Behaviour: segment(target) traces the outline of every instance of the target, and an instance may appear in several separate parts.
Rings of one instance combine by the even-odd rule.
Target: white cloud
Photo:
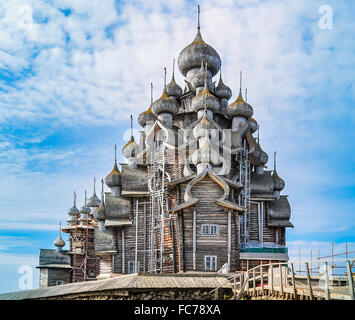
[[[327,153],[339,153],[350,159],[351,155],[344,145],[350,145],[350,139],[344,141],[345,134],[340,123],[336,130],[329,126],[332,118],[343,120],[346,116],[354,121],[355,117],[349,114],[349,106],[341,98],[355,99],[354,87],[350,85],[355,61],[350,30],[354,24],[348,12],[349,3],[331,1],[335,14],[333,31],[323,31],[318,28],[318,9],[320,2],[297,1],[287,2],[274,0],[266,2],[254,0],[234,1],[201,1],[201,25],[203,38],[220,52],[223,63],[223,77],[236,96],[239,70],[244,70],[243,84],[248,87],[248,100],[254,107],[254,114],[261,126],[261,144],[270,156],[273,150],[278,149],[279,172],[287,182],[285,192],[290,194],[296,232],[309,232],[354,227],[348,222],[352,201],[325,199],[316,192],[332,187],[349,187],[352,183],[355,173],[349,172],[339,177],[339,169],[329,161],[320,161]],[[0,63],[16,75],[26,74],[18,80],[3,85],[5,91],[0,100],[0,121],[7,123],[20,119],[33,123],[43,121],[53,128],[61,126],[73,127],[78,126],[118,125],[133,111],[136,116],[149,105],[149,83],[154,82],[154,99],[161,94],[163,82],[163,67],[167,66],[170,74],[172,60],[193,39],[196,28],[196,7],[189,2],[175,1],[123,2],[117,13],[114,1],[55,1],[51,3],[43,1],[17,1],[5,2],[4,14],[0,20]],[[62,191],[69,185],[90,184],[93,163],[104,164],[98,174],[104,176],[109,169],[107,165],[111,156],[107,146],[98,146],[93,150],[67,148],[48,150],[20,147],[16,137],[5,137],[0,144],[1,173],[5,177],[1,185],[8,191],[2,197],[15,202],[18,185],[14,182],[19,178],[25,199],[22,205],[13,204],[20,211],[18,217],[27,217],[25,223],[30,223],[30,214],[47,219],[63,214],[67,208],[62,204],[66,196],[71,200],[70,191]],[[18,29],[19,7],[24,4],[33,6],[34,24],[31,30]],[[87,168],[87,177],[56,173],[47,178],[46,169],[53,163],[74,168]],[[343,220],[334,215],[337,207],[342,207]],[[27,141],[43,141],[44,137],[27,137]],[[66,17],[59,9],[71,9],[71,14]],[[27,168],[31,161],[38,163],[37,168]],[[182,85],[182,76],[177,72],[177,80]],[[44,188],[47,192],[41,197],[37,196]],[[105,36],[108,27],[113,37]],[[41,202],[46,196],[52,201]],[[6,218],[8,213],[4,212],[0,215]]]

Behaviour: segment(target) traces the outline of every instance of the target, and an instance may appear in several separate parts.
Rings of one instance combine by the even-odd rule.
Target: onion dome
[[[249,127],[252,133],[255,133],[258,129],[258,125],[257,121],[253,118],[250,118],[249,121],[250,124]]]
[[[153,94],[153,85],[151,82],[151,103],[149,108],[145,111],[140,114],[138,118],[138,122],[143,128],[145,127],[147,123],[153,123],[156,121],[156,117],[155,116],[152,112]]]
[[[138,123],[143,127],[145,127],[146,124],[150,122],[150,123],[154,123],[156,121],[156,117],[153,113],[152,111],[152,107],[150,106],[147,110],[141,113],[138,118]]]
[[[80,214],[90,214],[91,212],[90,208],[85,204],[81,207],[80,212]]]
[[[178,107],[176,103],[176,99],[174,97],[170,97],[167,92],[166,79],[166,69],[164,68],[165,72],[164,81],[164,88],[162,96],[158,99],[152,103],[152,111],[154,115],[158,117],[160,113],[168,113],[174,115],[178,112]]]
[[[258,156],[258,160],[261,165],[265,165],[268,161],[268,154],[262,150],[261,146],[260,145],[258,141],[257,146],[257,148],[259,152]]]
[[[93,195],[89,198],[86,204],[89,207],[93,207],[91,208],[98,207],[99,207],[101,203],[100,199],[97,197],[95,189],[95,180],[96,180],[94,177],[94,191]]]
[[[200,163],[209,163],[213,165],[217,165],[221,163],[220,155],[214,150],[210,148],[209,144],[206,140],[202,145],[201,148],[197,149],[192,155],[192,162],[196,165]]]
[[[131,137],[127,144],[122,148],[122,153],[125,158],[129,158],[137,156],[136,155],[137,150],[138,146],[134,139],[133,135],[131,135]]]
[[[209,136],[211,131],[213,128],[213,126],[211,122],[209,121],[205,111],[204,115],[199,123],[194,127],[193,132],[194,137],[198,140],[200,138]]]
[[[203,41],[200,31],[198,26],[198,30],[193,42],[183,49],[179,55],[178,62],[179,69],[185,77],[188,71],[195,68],[199,68],[202,62],[208,63],[208,69],[213,76],[217,74],[219,70],[221,65],[221,61],[219,56],[216,50]]]
[[[192,101],[191,105],[194,111],[198,111],[205,108],[213,112],[217,111],[220,107],[219,100],[215,95],[210,92],[207,83],[207,79],[205,76],[205,83],[203,91],[198,95],[193,98]]]
[[[223,80],[222,79],[221,74],[220,72],[220,77],[219,82],[216,88],[216,94],[220,99],[224,99],[228,100],[231,98],[232,94],[232,92],[230,88],[224,84]]]
[[[285,181],[281,178],[279,176],[276,169],[276,152],[274,152],[274,168],[272,177],[274,184],[274,190],[276,190],[280,191],[284,189],[285,185]]]
[[[65,246],[65,242],[64,241],[61,237],[61,236],[60,234],[54,242],[54,244],[56,247],[60,247],[61,248]]]
[[[247,103],[246,103],[242,97],[241,90],[236,100],[231,104],[227,107],[226,111],[228,116],[231,118],[238,116],[244,117],[248,119],[253,115],[253,108]]]
[[[63,247],[65,246],[65,242],[61,237],[61,225],[60,223],[59,234],[57,238],[53,243],[55,247],[57,247],[58,252],[60,252]]]
[[[174,58],[173,69],[172,78],[169,84],[167,84],[166,89],[168,95],[174,97],[179,97],[181,94],[182,96],[182,88],[176,83],[174,74],[175,64],[175,60]]]
[[[70,220],[70,221],[74,221],[75,220],[75,216],[79,215],[79,211],[77,207],[76,206],[76,194],[74,190],[74,200],[73,207],[68,210],[68,215],[71,216],[72,216]]]
[[[205,79],[209,77],[208,71],[206,66],[206,68],[205,69],[204,64],[202,61],[201,66],[201,68],[200,69],[192,79],[191,82],[194,87],[194,88],[203,87],[205,82]],[[210,86],[209,87],[210,89]]]
[[[120,186],[121,184],[121,179],[122,175],[117,166],[117,160],[115,159],[114,165],[112,171],[106,176],[105,181],[106,185],[110,188],[114,187],[115,186]]]

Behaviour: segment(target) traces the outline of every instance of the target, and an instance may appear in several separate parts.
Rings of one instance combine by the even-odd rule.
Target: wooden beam
[[[146,270],[146,236],[146,225],[147,221],[146,216],[146,201],[144,201],[143,214],[143,271],[145,274]]]
[[[135,273],[139,272],[138,271],[138,216],[139,200],[136,200],[136,210],[135,221],[136,225],[135,232]]]
[[[230,271],[231,267],[231,210],[228,210],[228,249],[228,255],[227,259],[228,265],[228,271]]]
[[[308,262],[305,262],[306,272],[307,279],[309,291],[310,299],[312,300],[314,299],[313,294],[312,286],[310,276],[309,267]]]
[[[330,300],[329,284],[328,269],[327,263],[325,260],[324,264],[325,270],[325,282],[324,286],[325,296],[325,300]]]
[[[196,270],[196,211],[194,208],[193,213],[193,270]]]
[[[294,269],[294,265],[295,264],[291,263],[291,270],[292,276],[292,280],[293,294],[295,300],[296,298],[297,293],[296,288],[295,276]]]
[[[354,285],[353,281],[351,265],[349,260],[346,261],[347,270],[347,274],[349,287],[350,295],[351,300],[355,300]]]
[[[125,240],[124,227],[122,227],[121,232],[122,242],[121,240],[122,244],[122,272],[124,275],[125,271]]]
[[[279,264],[280,281],[280,287],[282,297],[284,292],[283,284],[282,269],[281,264]]]

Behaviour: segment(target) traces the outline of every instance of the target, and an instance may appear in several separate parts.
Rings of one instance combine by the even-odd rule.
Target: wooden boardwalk
[[[314,276],[310,273],[309,263],[305,261],[305,276],[294,271],[294,263],[290,263],[286,262],[261,265],[244,272],[240,272],[233,275],[227,280],[231,287],[234,299],[250,299],[271,300],[276,299],[299,300],[355,300],[354,295],[354,280],[355,274],[352,270],[355,260],[337,260],[338,265],[344,265],[344,270],[343,274],[335,276],[330,272],[334,265],[329,267],[328,261],[322,261],[324,268],[324,272]],[[215,299],[219,299],[219,286],[212,291],[215,295]]]

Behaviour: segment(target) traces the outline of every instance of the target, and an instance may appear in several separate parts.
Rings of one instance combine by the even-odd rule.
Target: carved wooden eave
[[[246,210],[244,208],[226,199],[230,193],[230,189],[229,185],[238,190],[242,189],[241,185],[230,180],[219,176],[215,174],[208,167],[202,172],[193,178],[188,184],[185,190],[184,198],[185,202],[180,204],[177,206],[171,209],[171,212],[175,212],[193,205],[197,204],[200,200],[192,195],[192,188],[205,178],[208,176],[211,180],[218,184],[224,191],[222,197],[216,199],[215,203],[223,207],[236,210],[242,212]]]

